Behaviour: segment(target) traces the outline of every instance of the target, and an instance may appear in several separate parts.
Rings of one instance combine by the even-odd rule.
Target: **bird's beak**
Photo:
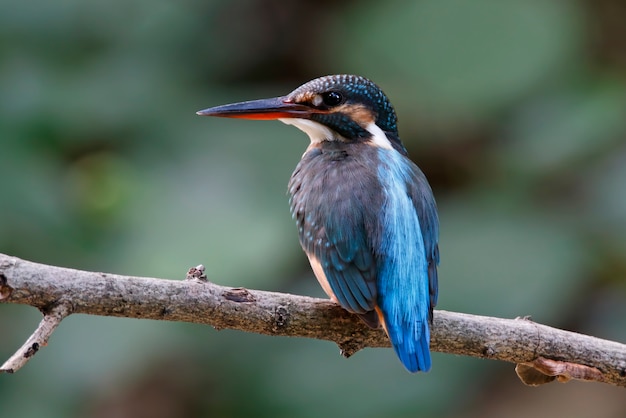
[[[285,118],[305,118],[309,115],[314,112],[313,108],[300,104],[294,103],[283,96],[275,98],[255,100],[213,107],[196,112],[197,115],[260,120],[271,120]]]

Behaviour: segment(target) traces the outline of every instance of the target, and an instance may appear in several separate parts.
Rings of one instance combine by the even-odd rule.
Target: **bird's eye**
[[[334,91],[330,91],[322,94],[323,103],[328,106],[330,106],[330,107],[339,105],[343,100],[343,96],[338,92]]]

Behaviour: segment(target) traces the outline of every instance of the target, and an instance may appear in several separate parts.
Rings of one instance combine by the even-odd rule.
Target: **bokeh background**
[[[205,264],[209,279],[220,284],[322,296],[298,243],[288,208],[285,185],[308,141],[303,133],[279,123],[199,118],[194,111],[223,103],[285,94],[309,79],[332,73],[358,73],[377,81],[396,106],[403,141],[432,184],[440,209],[441,230],[440,309],[510,318],[529,314],[538,322],[626,342],[626,3],[620,0],[545,1],[456,0],[311,2],[114,0],[106,2],[0,0],[0,251],[30,260],[83,269],[180,279],[191,265]],[[346,361],[330,342],[268,337],[193,325],[139,320],[73,316],[64,321],[47,346],[17,375],[0,375],[0,415],[4,417],[315,417],[324,416],[397,417],[515,417],[520,416],[623,417],[626,406],[625,390],[599,384],[569,383],[528,389],[516,379],[512,365],[435,353],[433,370],[427,375],[408,375],[390,350],[364,350]],[[0,305],[0,359],[7,359],[37,325],[40,313],[26,306]]]

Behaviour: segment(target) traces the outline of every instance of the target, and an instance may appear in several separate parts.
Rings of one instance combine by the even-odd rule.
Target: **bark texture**
[[[5,372],[16,372],[44,345],[58,324],[69,314],[84,314],[188,322],[206,324],[218,329],[226,328],[268,335],[302,337],[333,341],[339,346],[346,357],[365,347],[390,347],[387,337],[382,331],[369,329],[357,318],[330,301],[297,295],[219,286],[204,280],[201,266],[190,269],[186,280],[169,280],[83,271],[35,263],[0,254],[0,303],[17,303],[37,307],[45,315],[38,328],[22,347],[0,369]],[[549,327],[524,319],[504,319],[438,310],[434,315],[431,346],[433,351],[506,361],[517,364],[516,372],[523,382],[530,385],[573,379],[596,381],[626,387],[626,345]]]

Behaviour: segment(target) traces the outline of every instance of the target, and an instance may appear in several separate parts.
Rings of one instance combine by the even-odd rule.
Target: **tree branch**
[[[201,267],[191,269],[185,281],[135,277],[84,271],[39,264],[0,254],[0,302],[26,304],[40,309],[45,316],[36,331],[18,351],[0,369],[6,372],[16,371],[42,346],[62,319],[73,313],[187,322],[206,324],[218,329],[227,328],[275,336],[307,337],[335,342],[346,357],[365,347],[390,347],[383,331],[369,329],[354,315],[349,314],[331,301],[302,296],[219,286],[203,280]],[[436,310],[433,323],[431,349],[435,351],[517,363],[516,371],[525,384],[536,385],[554,380],[565,381],[572,379],[599,381],[626,388],[626,345],[549,327],[524,319],[505,319]]]
[[[8,373],[12,373],[18,370],[25,365],[28,360],[37,353],[39,349],[47,344],[48,339],[64,318],[68,316],[70,312],[68,305],[61,303],[51,307],[44,315],[39,325],[35,331],[17,351],[14,355],[9,358],[2,366],[0,370]]]

